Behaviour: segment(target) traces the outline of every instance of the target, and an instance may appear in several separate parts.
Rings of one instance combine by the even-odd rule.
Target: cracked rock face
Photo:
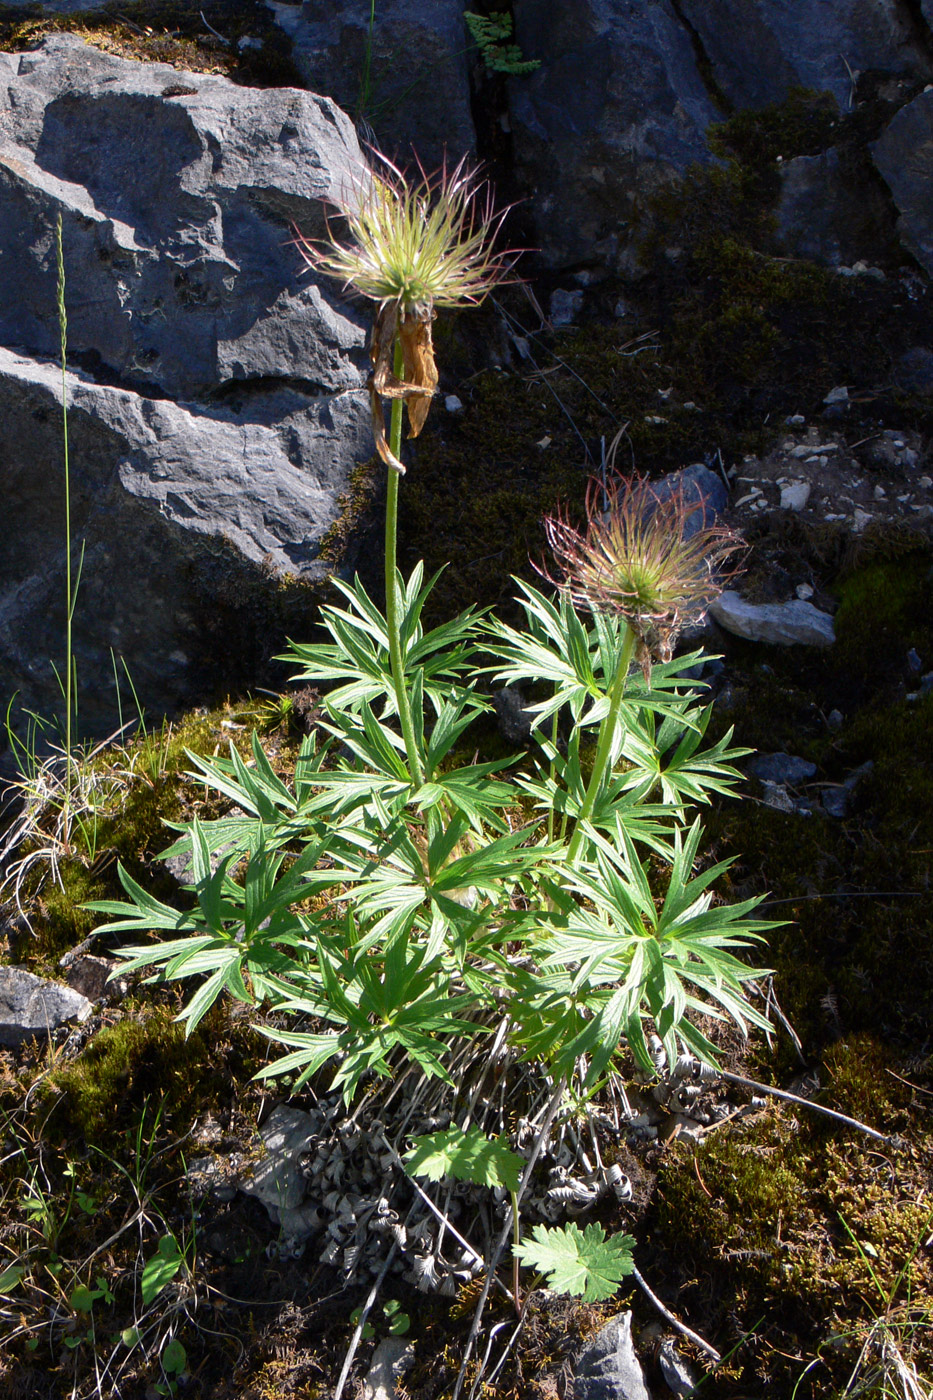
[[[511,121],[517,172],[536,219],[536,233],[544,259],[552,265],[597,264],[625,270],[630,221],[639,203],[693,162],[710,160],[704,131],[719,115],[700,75],[690,34],[668,0],[646,5],[628,0],[514,0],[514,36],[525,58],[541,60],[541,68],[528,76],[510,80]]]
[[[679,0],[680,11],[696,33],[711,67],[713,79],[727,100],[739,108],[755,108],[784,101],[793,86],[833,93],[841,110],[848,109],[855,77],[869,69],[893,73],[929,74],[930,64],[904,0],[746,0]]]
[[[351,469],[372,451],[363,391],[366,327],[333,287],[309,279],[289,241],[292,220],[313,238],[324,229],[322,199],[346,189],[362,161],[352,124],[332,101],[292,89],[251,90],[217,77],[127,61],[57,33],[26,54],[0,54],[0,446],[7,511],[18,527],[0,536],[0,690],[20,691],[20,702],[50,712],[59,696],[48,658],[60,656],[64,626],[64,510],[55,225],[62,218],[68,328],[73,550],[86,549],[76,621],[81,724],[98,733],[115,708],[110,649],[124,657],[146,708],[164,713],[197,697],[217,558],[242,581],[291,573],[314,578],[319,542],[338,516]]]
[[[438,168],[445,159],[452,164],[475,149],[468,71],[468,35],[462,14],[467,6],[459,0],[382,0],[372,12],[370,0],[322,0],[301,7],[269,1],[276,20],[292,39],[292,58],[304,83],[313,90],[326,92],[348,111],[358,114],[371,130],[377,147],[405,167],[415,155],[428,172]]]

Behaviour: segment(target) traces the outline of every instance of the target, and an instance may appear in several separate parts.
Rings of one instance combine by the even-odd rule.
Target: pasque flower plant
[[[111,930],[169,936],[122,950],[126,971],[149,966],[161,979],[201,979],[181,1016],[190,1030],[223,992],[279,1013],[261,1032],[287,1050],[262,1075],[290,1075],[297,1088],[329,1064],[348,1102],[366,1084],[412,1065],[455,1092],[451,1071],[489,1031],[559,1085],[576,1074],[589,1092],[627,1044],[643,1069],[652,1070],[644,1026],[657,1031],[671,1060],[683,1045],[710,1060],[717,1051],[695,1015],[764,1025],[747,992],[757,972],[737,957],[767,926],[751,917],[755,902],[719,903],[711,887],[726,865],[701,868],[698,806],[737,781],[730,732],[713,744],[704,739],[710,713],[690,672],[699,655],[672,656],[678,630],[703,610],[739,541],[721,528],[686,532],[692,512],[679,494],[665,500],[645,482],[613,479],[605,514],[592,487],[582,531],[559,512],[545,523],[560,587],[555,598],[521,582],[522,628],[467,612],[426,632],[421,619],[430,588],[419,564],[406,582],[395,566],[402,403],[417,433],[436,381],[429,327],[435,308],[478,301],[509,265],[488,247],[502,220],[474,176],[462,165],[410,187],[392,167],[365,177],[341,205],[348,241],[302,247],[307,261],[376,303],[371,391],[380,425],[383,398],[392,401],[391,432],[381,451],[388,465],[385,613],[361,586],[334,581],[344,604],[321,609],[327,643],[292,644],[285,658],[325,691],[321,729],[303,742],[291,780],[275,771],[254,733],[249,754],[194,761],[198,781],[232,805],[220,819],[185,823],[172,850],[190,857],[196,905],[183,911],[155,899],[123,872],[128,901],[99,903]],[[532,753],[508,761],[462,760],[470,725],[486,710],[488,675],[536,687]]]

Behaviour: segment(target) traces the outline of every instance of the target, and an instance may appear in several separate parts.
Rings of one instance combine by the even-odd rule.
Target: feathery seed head
[[[669,660],[675,639],[685,626],[700,620],[735,569],[725,570],[726,561],[744,547],[740,536],[727,527],[696,524],[695,515],[704,511],[703,500],[687,501],[681,487],[664,496],[646,478],[613,476],[606,487],[607,507],[603,508],[603,481],[593,477],[587,493],[585,530],[578,531],[560,514],[544,519],[546,537],[562,575],[558,585],[566,589],[577,606],[622,617],[637,636],[641,663],[646,667],[651,657]]]
[[[348,225],[349,241],[341,242],[334,237],[319,247],[298,235],[296,241],[309,268],[340,278],[345,286],[380,304],[395,302],[403,309],[414,307],[452,307],[479,302],[512,265],[508,254],[496,254],[491,248],[507,209],[494,213],[491,189],[463,159],[449,171],[446,164],[432,177],[420,169],[420,181],[411,185],[393,164],[379,155],[384,170],[361,172],[355,186],[333,201]]]

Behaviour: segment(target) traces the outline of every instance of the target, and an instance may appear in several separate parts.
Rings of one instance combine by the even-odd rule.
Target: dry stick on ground
[[[886,1144],[894,1140],[891,1135],[884,1134],[851,1117],[794,1094],[720,1069],[719,1074],[725,1080],[740,1086],[756,1090],[768,1095],[807,1107],[816,1112],[855,1129]]]
[[[465,1378],[466,1370],[479,1330],[484,1309],[495,1278],[499,1259],[512,1234],[513,1228],[513,1214],[509,1212],[505,1225],[489,1261],[486,1281],[474,1314],[461,1365],[451,1400],[458,1400]],[[541,1127],[536,1137],[529,1159],[523,1172],[514,1204],[516,1210],[530,1181],[535,1164],[547,1140],[551,1125],[560,1107],[565,1090],[565,1083],[562,1078],[548,1104]]]
[[[632,1274],[636,1282],[654,1306],[669,1323],[679,1332],[691,1340],[717,1363],[721,1361],[721,1354],[698,1334],[684,1324],[672,1313],[666,1307],[654,1293],[638,1270],[633,1267]]]
[[[394,1241],[373,1284],[359,1315],[336,1385],[333,1400],[340,1400],[368,1317],[397,1250],[397,1246]]]

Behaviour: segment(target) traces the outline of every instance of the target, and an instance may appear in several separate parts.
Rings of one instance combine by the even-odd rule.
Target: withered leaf
[[[373,370],[369,383],[374,437],[380,458],[403,475],[405,467],[391,450],[386,435],[382,400],[402,398],[407,404],[410,437],[416,437],[423,427],[438,380],[431,335],[431,322],[434,316],[433,307],[429,304],[400,311],[399,302],[390,302],[381,307],[374,322],[370,346],[370,354]],[[399,379],[394,372],[394,354],[397,336],[401,346],[404,378]]]

